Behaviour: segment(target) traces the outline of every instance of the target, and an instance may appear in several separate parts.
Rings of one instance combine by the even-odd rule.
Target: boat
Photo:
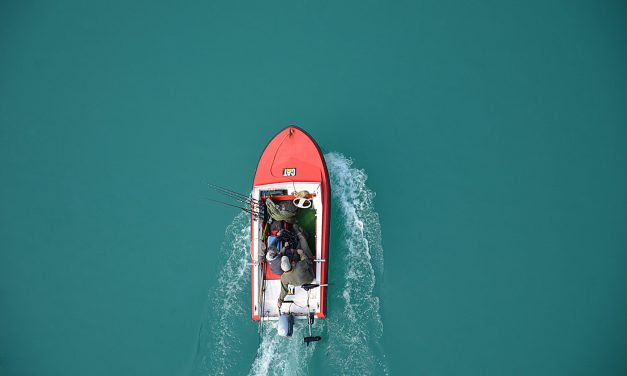
[[[311,335],[311,326],[315,318],[321,319],[326,317],[327,311],[328,266],[329,257],[328,253],[330,213],[330,184],[327,168],[321,151],[314,139],[305,131],[295,126],[288,126],[272,138],[259,158],[254,178],[250,199],[252,203],[251,216],[251,310],[252,320],[259,321],[260,329],[265,321],[278,321],[279,335],[291,335],[293,319],[307,319],[309,324],[309,337],[304,337],[307,344],[321,339]],[[295,221],[307,235],[307,242],[312,254],[311,264],[316,278],[311,283],[298,286],[291,286],[283,304],[279,308],[277,303],[281,288],[281,277],[271,271],[265,255],[273,236],[271,231],[273,220],[268,207],[295,208]],[[286,222],[282,222],[283,228],[290,232],[292,225]],[[284,326],[290,325],[289,330]]]

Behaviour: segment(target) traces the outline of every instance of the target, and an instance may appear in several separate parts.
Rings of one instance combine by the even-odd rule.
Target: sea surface
[[[616,1],[339,1],[66,1],[0,1],[0,376],[165,375],[626,375],[627,369],[627,7]],[[249,312],[248,219],[236,209],[207,201],[222,198],[207,185],[213,183],[248,194],[260,153],[275,134],[292,123],[308,131],[321,146],[331,176],[332,195],[328,318],[313,325],[323,340],[308,347],[303,344],[304,323],[297,322],[293,339],[279,339],[272,324],[260,333]]]

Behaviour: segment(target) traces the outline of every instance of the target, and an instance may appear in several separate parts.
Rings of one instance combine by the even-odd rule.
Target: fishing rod
[[[249,197],[247,198],[237,195],[232,194],[228,192],[220,191],[217,192],[221,194],[222,194],[239,202],[246,203],[244,204],[248,204],[251,206],[259,206],[259,203],[255,200]]]
[[[208,183],[208,186],[214,189],[224,191],[235,194],[240,196],[247,197],[247,195],[243,194],[225,187],[220,186],[212,183]]]
[[[256,213],[256,218],[260,218],[264,221],[267,217],[267,213],[265,205],[265,202],[252,198],[251,195],[246,196],[237,192],[232,191],[226,188],[218,186],[214,184],[209,183],[208,186],[216,191],[229,197],[239,202],[249,205],[252,211]]]
[[[262,269],[262,278],[263,284],[262,282],[261,290],[259,295],[261,300],[260,304],[261,312],[259,326],[259,342],[261,346],[263,338],[264,330],[264,318],[268,319],[267,318],[269,312],[265,312],[265,300],[266,278],[266,272],[265,261],[262,261],[261,265]]]
[[[207,185],[214,189],[227,192],[244,197],[248,197],[248,195],[243,194],[225,187],[220,186],[215,184],[210,183]]]
[[[213,202],[222,204],[228,206],[236,208],[241,210],[256,217],[256,218],[260,217],[260,213],[251,209],[244,208],[239,206],[216,200],[206,198],[208,199],[206,200]]]
[[[246,204],[245,205],[245,207],[250,208],[250,209],[255,211],[260,212],[261,206],[260,204],[257,204],[247,200],[244,200],[242,199],[229,196],[226,196],[240,203]]]
[[[231,197],[238,198],[246,200],[253,202],[257,204],[260,202],[249,195],[245,195],[227,188],[216,185],[209,183],[208,186],[213,189]]]
[[[259,207],[260,204],[259,204],[248,199],[244,199],[226,194],[222,192],[218,192],[224,194],[228,197],[235,200],[236,201],[243,203],[255,208]]]

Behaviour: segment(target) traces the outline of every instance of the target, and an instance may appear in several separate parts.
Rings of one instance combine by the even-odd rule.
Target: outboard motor
[[[312,330],[311,328],[314,322],[315,313],[310,310],[309,303],[309,290],[322,286],[328,286],[328,284],[323,284],[323,285],[308,283],[310,284],[303,284],[301,287],[307,292],[308,296],[307,302],[308,318],[309,336],[304,338],[304,342],[308,347],[311,342],[316,342],[321,340],[321,336],[312,336]]]
[[[277,331],[279,336],[288,337],[292,335],[293,331],[293,327],[294,319],[292,315],[286,313],[282,313],[279,317],[277,324]]]

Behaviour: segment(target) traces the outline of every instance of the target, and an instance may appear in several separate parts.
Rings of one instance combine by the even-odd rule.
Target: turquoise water
[[[627,374],[627,274],[627,173],[627,93],[625,7],[617,2],[388,2],[358,1],[186,2],[2,2],[0,6],[0,375],[124,375],[289,374],[544,375]],[[245,222],[233,209],[208,203],[210,181],[245,193],[249,189],[259,154],[270,137],[291,123],[311,133],[335,165],[330,277],[337,285],[330,293],[329,320],[315,322],[325,339],[307,350],[300,342],[278,342],[270,335],[260,337],[246,310],[246,271],[240,268]],[[368,249],[370,260],[352,257]],[[222,274],[235,283],[220,283]]]

